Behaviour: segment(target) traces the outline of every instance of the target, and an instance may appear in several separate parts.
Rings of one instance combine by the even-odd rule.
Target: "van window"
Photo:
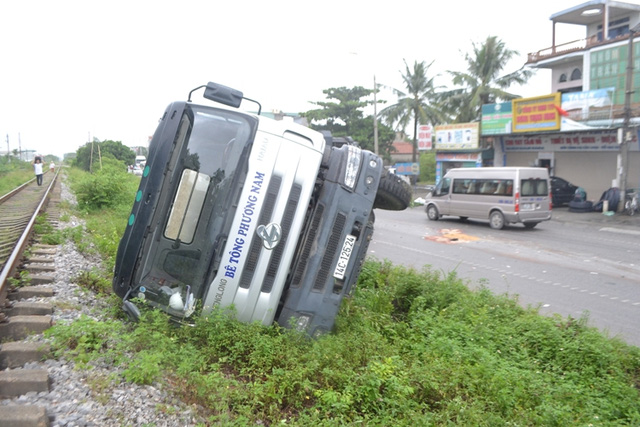
[[[549,196],[548,184],[546,179],[522,179],[521,182],[521,194],[523,197],[542,196]]]
[[[451,182],[451,178],[443,178],[436,186],[435,195],[445,195],[449,194]]]
[[[491,195],[511,196],[513,191],[513,180],[499,179],[454,179],[453,186],[453,194],[460,194]]]
[[[453,185],[453,194],[465,194],[469,191],[470,185],[470,181],[472,180],[466,179],[455,179]]]

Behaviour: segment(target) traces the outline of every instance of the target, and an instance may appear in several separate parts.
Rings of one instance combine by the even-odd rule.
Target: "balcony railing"
[[[594,35],[590,37],[561,44],[546,48],[533,53],[528,54],[527,64],[536,63],[543,60],[568,54],[569,53],[590,49],[594,47],[616,42],[623,40],[628,39],[629,34],[624,34],[612,39],[604,40],[598,40],[598,36]]]

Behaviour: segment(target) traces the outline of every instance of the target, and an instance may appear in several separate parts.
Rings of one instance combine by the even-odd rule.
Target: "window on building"
[[[619,36],[624,35],[629,33],[629,17],[625,17],[620,19],[609,22],[608,27],[608,32],[607,39],[613,39]],[[597,33],[598,41],[602,41],[602,25],[597,25]]]
[[[561,74],[559,78],[559,82],[562,83],[567,81],[567,77],[565,73]]]
[[[570,80],[573,81],[582,79],[582,74],[580,69],[577,68],[572,71]]]

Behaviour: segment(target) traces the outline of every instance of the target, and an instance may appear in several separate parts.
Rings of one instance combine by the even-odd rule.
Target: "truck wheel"
[[[386,210],[405,210],[410,204],[412,196],[412,192],[410,186],[397,175],[384,171],[380,179],[380,182],[374,203],[374,208]]]

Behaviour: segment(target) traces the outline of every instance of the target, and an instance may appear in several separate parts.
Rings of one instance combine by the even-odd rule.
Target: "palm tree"
[[[522,68],[509,74],[501,75],[505,67],[517,52],[506,48],[505,43],[495,36],[490,36],[479,46],[473,43],[473,55],[466,54],[465,59],[467,63],[467,72],[448,71],[453,77],[452,83],[460,87],[442,94],[446,101],[447,109],[455,118],[456,122],[468,122],[480,120],[482,105],[511,100],[520,96],[505,91],[514,84],[523,85],[533,74],[533,70]]]
[[[434,79],[427,76],[428,70],[433,62],[427,65],[423,62],[414,62],[412,71],[405,60],[405,72],[402,76],[405,86],[406,92],[396,89],[392,90],[398,97],[398,102],[381,110],[379,114],[388,124],[396,129],[404,130],[409,123],[413,120],[413,145],[412,162],[417,162],[417,131],[419,122],[434,124],[442,123],[443,116],[435,101],[438,97],[436,90],[439,88],[435,86]]]

